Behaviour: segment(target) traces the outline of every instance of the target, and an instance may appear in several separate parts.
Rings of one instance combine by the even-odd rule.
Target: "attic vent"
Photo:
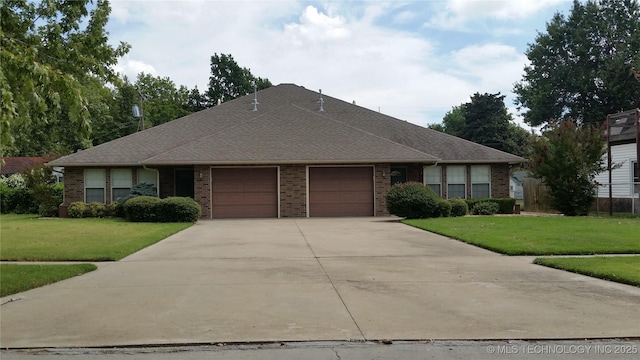
[[[319,89],[320,98],[318,102],[320,104],[320,108],[319,110],[320,112],[324,112],[324,101],[322,95],[322,91],[323,90]]]
[[[253,111],[258,111],[257,106],[259,104],[257,98],[257,86],[255,82],[256,81],[252,81],[252,83],[254,90],[254,94],[253,107],[254,105]]]

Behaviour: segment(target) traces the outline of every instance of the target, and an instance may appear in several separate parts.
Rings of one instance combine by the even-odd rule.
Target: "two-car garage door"
[[[211,172],[212,180],[212,218],[273,218],[279,216],[278,197],[278,168],[274,167],[254,168],[212,168]],[[308,167],[308,209],[310,217],[367,216],[374,216],[374,200],[373,167]],[[302,177],[300,182],[307,182]],[[304,216],[304,214],[297,214],[296,216]]]

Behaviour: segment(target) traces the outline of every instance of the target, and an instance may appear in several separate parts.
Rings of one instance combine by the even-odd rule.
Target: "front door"
[[[175,185],[176,183],[175,192],[175,196],[182,197],[187,197],[194,198],[194,169],[175,169]]]

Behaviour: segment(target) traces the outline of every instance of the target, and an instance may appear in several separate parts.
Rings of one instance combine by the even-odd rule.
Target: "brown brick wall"
[[[491,197],[496,198],[508,198],[510,194],[509,193],[509,182],[510,184],[509,165],[507,164],[491,164]]]
[[[195,201],[201,205],[202,209],[202,213],[201,218],[211,219],[211,202],[210,198],[211,194],[211,171],[209,165],[196,165],[194,168],[194,195]]]
[[[375,212],[375,216],[389,216],[386,206],[386,195],[391,188],[390,181],[391,183],[390,174],[391,165],[387,163],[385,164],[375,164],[374,171],[374,185],[375,191],[374,196]],[[408,178],[409,176],[409,170],[408,172]]]
[[[84,172],[83,168],[73,167],[65,167],[64,172],[64,194],[63,205],[69,205],[74,202],[84,202]]]
[[[306,166],[302,165],[284,165],[280,167],[280,217],[307,217],[306,206]]]

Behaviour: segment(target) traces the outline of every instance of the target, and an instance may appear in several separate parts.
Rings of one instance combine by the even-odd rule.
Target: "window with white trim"
[[[470,170],[471,174],[471,198],[491,198],[490,189],[491,170],[489,165],[473,165]]]
[[[152,170],[144,169],[137,169],[137,184],[145,183],[153,185],[156,190],[156,196],[157,194],[157,187],[158,183],[157,178],[157,172]]]
[[[111,185],[111,193],[112,201],[117,201],[118,198],[122,198],[127,196],[130,192],[132,185],[132,173],[131,169],[111,169],[110,175]]]
[[[103,169],[84,169],[84,181],[85,203],[97,202],[101,203],[105,203],[106,175],[106,171]]]
[[[453,166],[446,166],[447,186],[447,198],[466,198],[466,166],[462,165],[457,165]]]
[[[424,181],[425,185],[433,190],[438,196],[442,196],[442,191],[441,187],[442,181],[442,177],[441,166],[425,166],[423,171]]]

